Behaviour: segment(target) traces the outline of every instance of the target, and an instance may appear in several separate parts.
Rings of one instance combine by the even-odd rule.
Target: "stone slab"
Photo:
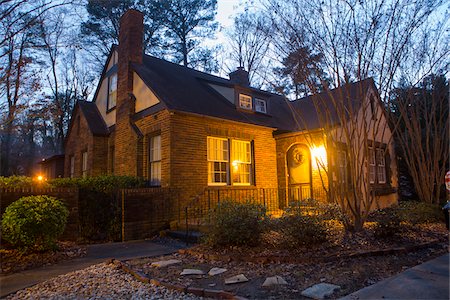
[[[225,284],[232,284],[246,282],[250,281],[242,274],[241,274],[225,279]]]
[[[182,275],[204,275],[204,272],[202,270],[196,269],[183,269],[183,271],[179,274]]]
[[[301,295],[309,298],[318,299],[325,299],[325,298],[330,296],[336,291],[340,289],[340,286],[334,285],[335,284],[324,283],[320,283],[312,286],[308,288],[301,292]]]
[[[213,267],[208,273],[209,276],[213,276],[221,274],[227,271],[227,269],[223,268],[221,268]]]
[[[180,263],[182,262],[180,260],[170,259],[171,260],[159,261],[151,263],[151,266],[154,267],[159,267],[159,268],[168,266]]]
[[[287,283],[284,278],[283,278],[280,276],[274,276],[272,277],[267,277],[262,285],[263,287],[267,287],[281,285],[287,285]]]

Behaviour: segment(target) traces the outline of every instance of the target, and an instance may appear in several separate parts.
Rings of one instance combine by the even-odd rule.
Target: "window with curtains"
[[[207,144],[208,176],[208,185],[251,185],[252,183],[253,166],[252,157],[252,147],[251,142],[238,140],[212,137],[207,137]]]
[[[159,135],[149,137],[149,178],[151,186],[161,186],[161,136]]]
[[[251,145],[249,141],[232,140],[231,154],[232,168],[232,181],[233,185],[250,185],[251,181],[251,171],[252,167],[251,154]]]
[[[208,137],[207,140],[207,149],[208,171],[208,183],[211,185],[226,185],[228,182],[229,156],[228,148],[228,141],[227,139]]]

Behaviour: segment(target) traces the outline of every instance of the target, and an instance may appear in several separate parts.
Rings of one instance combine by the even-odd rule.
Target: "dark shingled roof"
[[[295,101],[289,101],[282,96],[257,89],[251,88],[253,95],[267,100],[268,108],[268,114],[246,112],[239,109],[207,84],[209,83],[233,88],[233,84],[227,79],[198,71],[187,67],[150,56],[144,55],[142,64],[133,64],[133,68],[147,85],[151,88],[167,107],[170,110],[188,112],[241,122],[275,128],[280,132],[318,129],[322,127],[319,116],[316,111],[316,106],[322,112],[328,112],[327,121],[331,119],[333,123],[338,124],[337,114],[332,99],[340,100],[345,99],[346,108],[352,107],[355,111],[359,108],[360,103],[368,88],[374,81],[370,78],[354,83],[347,84],[333,90],[302,98]]]
[[[209,74],[153,57],[145,55],[143,59],[143,64],[133,64],[134,69],[145,83],[149,86],[162,101],[166,105],[169,110],[181,111],[258,125],[285,130],[291,130],[293,122],[293,117],[284,97],[256,89],[250,88],[253,94],[262,99],[266,99],[268,106],[268,114],[247,112],[236,109],[235,105],[227,100],[223,96],[207,84],[210,83],[227,87],[233,87],[233,85],[229,80]]]
[[[357,82],[346,84],[340,87],[324,92],[302,98],[291,102],[290,105],[295,112],[296,123],[296,127],[292,128],[293,131],[306,130],[313,130],[323,127],[323,122],[327,122],[327,124],[331,126],[339,124],[339,118],[336,108],[341,111],[344,109],[348,112],[346,116],[352,115],[354,116],[359,109],[363,99],[370,87],[374,87],[374,83],[372,78],[368,78]],[[345,105],[341,106],[337,103],[342,103]],[[317,111],[321,112],[318,115]]]
[[[102,117],[95,103],[86,101],[79,100],[77,104],[81,110],[87,121],[90,130],[94,136],[108,136],[109,132],[105,122]]]

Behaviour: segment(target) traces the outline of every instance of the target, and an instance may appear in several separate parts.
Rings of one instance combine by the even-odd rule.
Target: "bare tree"
[[[430,75],[418,86],[410,86],[396,89],[391,96],[390,108],[392,112],[393,121],[399,124],[396,135],[403,159],[406,163],[418,197],[423,201],[434,204],[438,204],[441,198],[441,190],[448,167],[450,151],[449,146],[449,84],[444,75]]]
[[[403,68],[407,66],[412,51],[417,48],[424,40],[417,35],[423,31],[428,35],[442,1],[418,1],[412,2],[404,0],[382,1],[378,0],[362,1],[342,1],[266,0],[265,5],[265,13],[271,18],[274,30],[274,48],[282,58],[305,46],[318,53],[322,53],[326,72],[332,76],[332,86],[343,87],[336,92],[330,89],[325,79],[321,77],[321,82],[327,92],[319,94],[316,83],[317,71],[306,75],[302,83],[308,86],[313,95],[310,100],[317,115],[317,120],[325,135],[330,160],[327,165],[319,162],[328,181],[323,185],[329,187],[328,194],[349,212],[350,217],[347,223],[349,229],[360,230],[370,210],[377,201],[379,195],[373,183],[379,182],[388,182],[389,178],[378,177],[377,169],[387,168],[389,159],[394,160],[395,156],[392,145],[393,130],[399,123],[392,122],[394,128],[389,127],[389,111],[385,111],[383,103],[387,103],[390,91],[403,72],[412,72]],[[448,60],[448,44],[435,44],[439,55],[430,56],[430,70]],[[306,130],[310,116],[300,115],[303,111],[302,104],[294,108],[297,119]],[[375,92],[369,92],[364,88],[367,77],[374,77],[376,86]],[[352,92],[355,88],[360,89],[360,99],[356,99]],[[295,47],[293,52],[288,46],[289,43]],[[360,82],[348,85],[355,80]],[[306,63],[298,60],[299,65]],[[432,170],[437,171],[435,164]],[[354,87],[348,90],[349,85]]]
[[[2,163],[1,170],[2,175],[6,175],[10,173],[10,156],[14,130],[16,125],[15,121],[18,114],[25,108],[30,97],[39,87],[36,75],[33,72],[32,67],[33,59],[31,49],[31,41],[35,24],[24,18],[22,22],[12,23],[16,16],[10,14],[0,22],[0,29],[8,38],[5,43],[1,48],[3,54],[1,57],[0,67],[2,71],[0,74],[0,99],[6,102],[6,111],[4,115],[2,111],[1,130],[2,135],[1,150],[1,159]],[[15,31],[16,26],[21,28],[25,26],[24,23],[28,26],[27,30]],[[17,32],[14,34],[8,34],[12,31]]]
[[[268,70],[267,65],[266,56],[268,52],[270,43],[270,28],[264,15],[261,14],[245,12],[235,17],[233,26],[230,31],[227,32],[227,36],[230,49],[229,54],[229,59],[232,65],[228,71],[234,71],[238,67],[242,67],[249,72],[249,78],[251,83],[255,84],[258,77],[260,86],[265,77],[265,73]]]

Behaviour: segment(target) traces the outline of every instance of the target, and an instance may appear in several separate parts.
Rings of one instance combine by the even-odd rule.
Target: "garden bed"
[[[248,298],[301,298],[301,291],[312,285],[323,282],[339,285],[341,289],[333,297],[343,296],[403,271],[406,269],[444,254],[448,252],[447,230],[440,224],[429,224],[405,229],[394,239],[381,240],[374,238],[369,224],[365,232],[352,236],[346,235],[338,229],[332,240],[319,246],[288,249],[277,243],[277,237],[272,233],[266,234],[260,246],[254,247],[234,247],[215,249],[202,245],[172,255],[148,259],[131,260],[126,263],[134,270],[143,273],[149,278],[174,285],[227,291]],[[180,276],[182,269],[199,269],[207,273],[213,267],[226,268],[227,272],[215,276],[201,275]],[[266,277],[277,275],[283,277],[289,284],[271,288],[261,288]],[[229,285],[224,284],[225,278],[243,273],[249,280],[248,282]],[[181,260],[181,263],[161,268],[151,267],[152,262],[169,259]]]
[[[27,252],[25,253],[19,250],[5,247],[0,248],[1,267],[0,274],[5,275],[39,267],[48,265],[52,265],[60,262],[82,257],[86,255],[86,247],[78,245],[72,242],[58,242],[58,250],[42,252]]]

